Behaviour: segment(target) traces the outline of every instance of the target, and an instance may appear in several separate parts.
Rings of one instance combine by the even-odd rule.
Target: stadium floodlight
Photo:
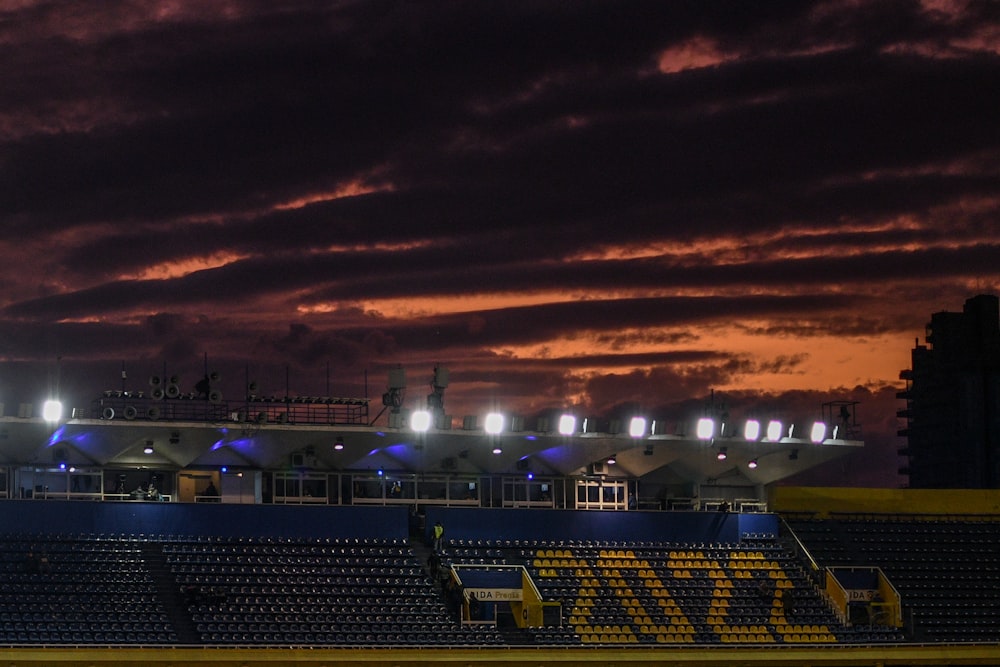
[[[502,432],[504,425],[504,418],[502,414],[493,412],[486,415],[484,423],[484,428],[486,433],[494,435]]]
[[[560,417],[558,425],[558,432],[562,435],[570,435],[574,433],[576,428],[576,419],[573,415],[565,414]]]
[[[425,432],[429,430],[432,420],[430,412],[425,410],[417,410],[412,413],[410,423],[412,429],[417,432]]]
[[[42,414],[45,421],[50,422],[57,422],[61,419],[63,407],[60,401],[51,399],[44,402]]]
[[[756,458],[755,459],[751,459],[747,464],[749,469],[756,469],[758,466],[758,462]]]
[[[810,434],[810,439],[813,443],[817,444],[821,443],[825,440],[827,427],[825,423],[817,421],[813,423]]]
[[[781,422],[777,420],[771,420],[768,424],[766,434],[766,439],[769,441],[777,441],[781,440],[783,426]]]
[[[714,421],[710,418],[706,417],[702,417],[697,421],[696,432],[697,437],[702,440],[709,440],[714,437],[715,427]]]
[[[629,435],[634,438],[638,438],[643,437],[646,433],[646,428],[647,422],[645,418],[636,416],[631,418],[629,426]]]
[[[752,419],[745,422],[744,433],[744,438],[748,441],[755,441],[759,440],[761,429],[759,420]]]

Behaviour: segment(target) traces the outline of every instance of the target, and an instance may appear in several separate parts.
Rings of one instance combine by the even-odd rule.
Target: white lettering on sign
[[[474,597],[478,600],[487,602],[494,601],[521,601],[523,598],[522,589],[497,589],[475,588],[465,588],[466,592],[470,598]]]
[[[878,591],[875,589],[852,589],[847,591],[850,601],[862,601],[866,602],[874,599]]]

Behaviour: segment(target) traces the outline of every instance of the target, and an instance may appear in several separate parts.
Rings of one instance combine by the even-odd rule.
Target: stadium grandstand
[[[442,410],[447,373],[437,368],[430,410],[405,410],[397,392],[405,380],[393,373],[377,412],[366,398],[259,396],[251,382],[240,401],[224,401],[208,381],[188,395],[172,379],[152,378],[145,391],[107,390],[88,408],[74,408],[66,419],[49,404],[38,419],[29,403],[0,420],[0,643],[9,665],[136,664],[206,665],[299,664],[503,664],[862,665],[999,664],[1000,650],[1000,494],[994,491],[868,490],[789,487],[776,484],[794,473],[862,448],[851,402],[826,403],[815,425],[736,423],[712,409],[668,426],[634,415],[612,421],[559,414],[533,421],[495,415],[450,418]],[[435,527],[444,529],[436,550]]]

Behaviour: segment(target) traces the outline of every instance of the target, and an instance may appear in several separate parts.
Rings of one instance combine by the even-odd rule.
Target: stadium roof
[[[144,467],[168,470],[207,468],[290,469],[293,454],[307,454],[300,465],[316,471],[349,472],[440,473],[474,475],[525,474],[566,476],[599,474],[616,477],[642,478],[650,475],[690,482],[703,482],[740,475],[754,484],[769,484],[863,447],[862,441],[828,439],[817,445],[807,439],[784,437],[774,442],[748,441],[739,436],[702,440],[693,435],[655,434],[634,438],[625,433],[580,432],[567,436],[549,432],[521,431],[489,435],[483,428],[433,429],[420,434],[405,426],[339,425],[245,421],[219,418],[211,421],[177,420],[74,418],[54,425],[37,418],[0,417],[0,462],[6,465],[101,467],[119,468]],[[751,459],[759,464],[752,470],[747,465]],[[726,450],[725,461],[718,457],[721,448]],[[606,463],[614,454],[615,464]]]

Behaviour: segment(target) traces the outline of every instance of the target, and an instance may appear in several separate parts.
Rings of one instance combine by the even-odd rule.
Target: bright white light
[[[154,451],[153,447],[149,445],[147,445],[143,450],[145,454],[152,454]]]
[[[822,443],[826,436],[826,424],[822,422],[814,422],[810,434],[810,438],[813,443]]]
[[[484,428],[487,434],[498,434],[503,430],[504,424],[504,416],[498,413],[490,413],[485,416]]]
[[[748,420],[745,425],[744,432],[744,438],[748,441],[756,441],[760,436],[760,432],[761,430],[759,421],[755,420]]]
[[[633,417],[630,422],[629,429],[629,436],[636,438],[644,436],[646,432],[646,419],[642,417]]]
[[[778,441],[781,439],[783,426],[781,422],[776,420],[771,420],[768,424],[766,435],[766,439],[770,441]]]
[[[715,426],[714,422],[711,418],[703,417],[698,420],[696,427],[696,434],[699,439],[706,440],[711,439],[714,435]]]
[[[758,465],[757,459],[753,459],[748,462],[748,468],[753,469],[757,469]]]
[[[558,432],[563,435],[570,435],[574,433],[576,428],[576,418],[572,415],[561,415],[558,426]]]
[[[419,432],[425,432],[430,428],[431,422],[431,414],[425,410],[417,410],[412,413],[410,423],[412,430]]]
[[[717,454],[717,460],[722,461],[726,460],[728,458],[727,449],[725,448],[721,448]]]
[[[502,448],[498,445],[491,450],[494,455],[498,455],[502,454]]]
[[[60,420],[62,415],[62,403],[56,400],[46,400],[43,405],[43,418],[49,422],[56,422]]]

